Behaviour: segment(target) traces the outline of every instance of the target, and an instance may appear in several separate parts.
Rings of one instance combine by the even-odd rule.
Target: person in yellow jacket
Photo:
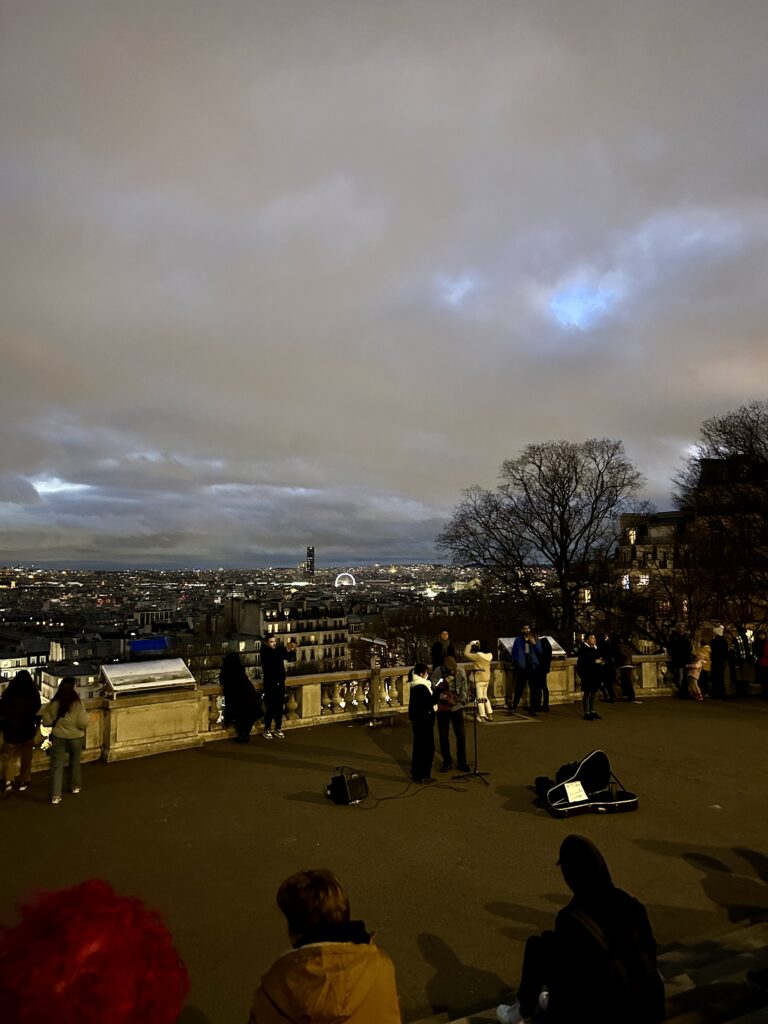
[[[249,1024],[337,1024],[402,1024],[393,964],[389,957],[375,945],[363,922],[350,920],[349,901],[339,880],[327,868],[297,872],[282,883],[277,894],[277,904],[286,918],[292,949],[278,958],[263,977],[254,997]]]

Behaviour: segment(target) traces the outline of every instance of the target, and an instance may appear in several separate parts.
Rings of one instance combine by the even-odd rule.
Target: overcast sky
[[[0,0],[0,416],[0,561],[153,566],[295,564],[314,542],[319,564],[432,560],[435,536],[467,485],[495,486],[499,465],[530,441],[618,437],[649,480],[645,497],[669,508],[670,479],[704,419],[768,393],[768,2],[764,0],[12,0]]]

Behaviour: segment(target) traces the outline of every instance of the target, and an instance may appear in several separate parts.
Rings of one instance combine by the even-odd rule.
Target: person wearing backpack
[[[569,834],[561,844],[558,864],[574,898],[557,914],[554,930],[527,939],[517,1003],[497,1006],[497,1017],[501,1024],[516,1024],[534,1019],[552,1024],[656,1024],[666,1019],[664,985],[656,965],[656,944],[645,907],[636,899],[614,885],[603,855],[588,838]]]

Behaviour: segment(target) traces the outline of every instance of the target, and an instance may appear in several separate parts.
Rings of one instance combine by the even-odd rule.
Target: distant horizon
[[[200,564],[179,563],[175,564],[138,564],[75,562],[65,560],[51,561],[23,560],[0,566],[0,571],[7,571],[41,569],[61,571],[130,572],[144,571],[151,572],[188,571],[194,572],[229,571],[252,572],[270,570],[275,571],[300,572],[299,564],[289,564],[281,565],[268,562],[259,565],[225,564],[220,563]],[[468,567],[470,563],[460,565],[447,561],[388,560],[364,559],[359,558],[341,562],[315,564],[315,572],[336,569],[343,571],[350,568],[395,567],[416,566],[452,567],[459,568]]]

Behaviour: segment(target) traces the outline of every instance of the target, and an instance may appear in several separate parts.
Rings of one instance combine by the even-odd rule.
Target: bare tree
[[[755,400],[721,416],[711,417],[702,424],[699,444],[674,481],[676,506],[693,514],[709,578],[716,613],[740,624],[766,616],[765,595],[768,590],[768,400]]]
[[[494,492],[476,486],[468,489],[436,543],[451,554],[454,562],[478,564],[503,584],[509,592],[532,605],[540,618],[554,620],[567,644],[571,644],[576,624],[576,609],[579,592],[590,584],[590,565],[615,541],[618,517],[643,484],[643,476],[627,458],[621,441],[603,438],[576,443],[562,440],[527,445],[517,458],[503,462],[499,485]],[[547,572],[553,577],[553,587],[548,587]]]

